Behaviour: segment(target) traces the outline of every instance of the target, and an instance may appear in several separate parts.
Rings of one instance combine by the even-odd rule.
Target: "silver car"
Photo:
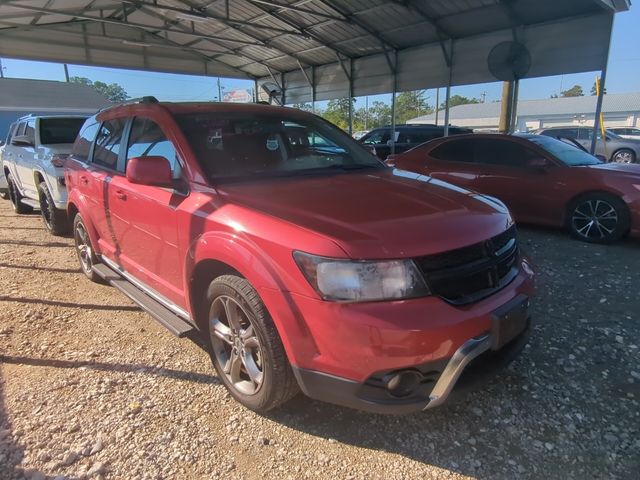
[[[640,159],[640,140],[623,138],[607,129],[604,142],[599,129],[596,138],[596,145],[595,154],[604,157],[607,161],[619,163],[637,163]],[[574,139],[588,150],[591,146],[593,127],[553,127],[551,128],[544,128],[537,130],[533,133],[559,138],[567,138]]]

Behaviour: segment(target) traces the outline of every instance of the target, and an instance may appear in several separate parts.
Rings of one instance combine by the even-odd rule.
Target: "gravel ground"
[[[536,323],[531,342],[515,363],[492,383],[454,403],[428,412],[400,417],[365,414],[298,397],[282,409],[267,416],[255,415],[232,400],[216,377],[205,353],[193,341],[176,339],[114,289],[90,283],[77,270],[71,240],[48,236],[36,214],[17,218],[6,201],[0,203],[0,479],[89,478],[125,479],[274,478],[398,479],[411,478],[549,479],[636,478],[640,469],[640,339],[640,243],[625,242],[611,246],[582,245],[559,232],[528,228],[520,230],[522,243],[537,264],[539,293],[533,307]]]

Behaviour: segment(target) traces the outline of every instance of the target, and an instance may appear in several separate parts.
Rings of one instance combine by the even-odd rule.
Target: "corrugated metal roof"
[[[569,97],[533,100],[519,100],[517,108],[518,117],[531,116],[542,116],[576,114],[595,114],[596,96],[582,96],[580,97]],[[492,102],[490,103],[468,104],[455,106],[450,108],[450,117],[452,121],[464,119],[496,118],[500,116],[501,102]],[[608,94],[603,96],[603,113],[632,112],[640,112],[640,92],[636,93]],[[435,119],[435,113],[410,119],[409,123],[433,123]],[[438,118],[443,119],[442,109]]]
[[[71,111],[82,111],[91,112],[111,104],[110,102],[93,88],[83,84],[40,80],[4,78],[0,80],[0,110],[19,110],[23,111],[30,110],[65,109]]]
[[[454,84],[463,84],[487,79],[486,52],[498,41],[512,38],[512,28],[517,27],[532,52],[533,64],[530,76],[599,68],[604,60],[612,13],[629,8],[629,0],[618,0],[615,5],[602,0],[433,0],[179,0],[71,0],[25,1],[9,0],[0,2],[0,56],[96,65],[235,77],[271,79],[271,75],[296,76],[300,68],[323,67],[336,62],[338,57],[371,65],[370,57],[390,58],[398,55],[398,83],[405,86],[444,85],[449,75],[424,71],[429,69],[448,70],[441,52],[454,42]],[[370,79],[380,77],[381,71],[369,71],[354,88],[371,93],[382,93],[388,81],[374,85]],[[556,24],[553,46],[544,43],[549,34],[548,23]],[[474,61],[455,61],[474,45]],[[326,92],[344,92],[344,87],[322,86]],[[406,64],[409,59],[421,58],[425,65]],[[572,23],[573,30],[563,33],[567,23]],[[585,55],[576,55],[577,42]],[[328,80],[318,76],[319,85]]]

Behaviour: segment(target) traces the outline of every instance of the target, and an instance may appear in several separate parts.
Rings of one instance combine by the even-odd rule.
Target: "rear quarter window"
[[[475,139],[462,139],[464,140],[450,141],[446,142],[436,148],[430,152],[430,156],[439,160],[457,162],[474,162],[474,149]]]
[[[96,136],[99,129],[99,124],[95,118],[87,120],[81,129],[72,149],[72,154],[74,158],[85,163],[88,162],[92,144]]]

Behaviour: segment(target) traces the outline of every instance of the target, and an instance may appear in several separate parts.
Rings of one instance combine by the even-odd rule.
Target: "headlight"
[[[313,255],[301,252],[293,252],[294,259],[307,279],[324,300],[353,301],[370,301],[411,298],[429,295],[429,291],[415,265],[412,260],[370,261],[358,261],[328,258]]]

